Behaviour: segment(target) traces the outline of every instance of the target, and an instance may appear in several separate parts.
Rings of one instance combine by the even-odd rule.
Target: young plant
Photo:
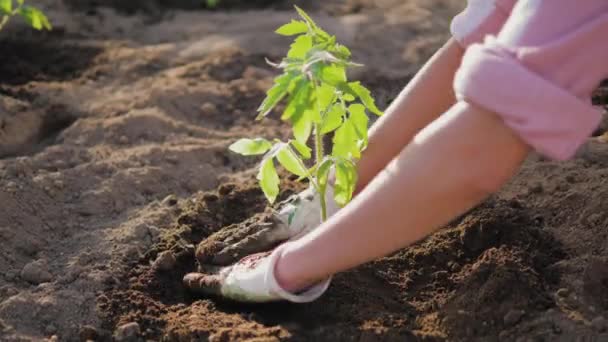
[[[7,24],[10,18],[16,15],[20,15],[30,26],[37,30],[43,30],[41,29],[51,30],[52,27],[48,19],[43,12],[36,8],[24,4],[24,0],[16,0],[16,7],[13,0],[0,0],[0,31]]]
[[[334,200],[343,207],[350,201],[357,181],[355,162],[367,145],[369,120],[366,110],[378,115],[382,115],[370,93],[360,82],[348,82],[345,68],[352,66],[361,66],[350,61],[351,53],[347,47],[336,42],[336,37],[325,32],[300,8],[295,7],[302,20],[293,20],[277,29],[276,33],[286,36],[297,36],[284,59],[278,64],[268,62],[284,72],[275,78],[273,86],[258,109],[258,120],[263,118],[285,99],[286,105],[281,118],[291,123],[294,138],[284,142],[276,139],[271,142],[263,138],[241,139],[230,146],[231,151],[244,155],[263,155],[257,178],[268,201],[273,204],[279,192],[279,179],[275,166],[275,159],[287,170],[302,179],[306,178],[320,195],[322,220],[327,219],[325,197],[330,169],[335,169]],[[331,153],[325,153],[323,146],[323,137],[333,132]],[[312,134],[313,138],[314,158],[312,166],[307,167],[304,161],[311,158],[312,150],[307,144]]]

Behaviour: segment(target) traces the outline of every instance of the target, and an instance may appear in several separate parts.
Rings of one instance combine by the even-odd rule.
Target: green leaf
[[[254,155],[258,155],[266,153],[267,151],[271,149],[272,145],[270,142],[265,139],[261,138],[251,139],[244,138],[237,141],[229,146],[229,150],[239,154],[247,156]]]
[[[336,86],[343,84],[347,80],[345,67],[343,65],[329,64],[322,64],[320,65],[317,77],[323,82],[331,85]]]
[[[345,113],[344,107],[340,104],[334,104],[324,117],[320,127],[321,134],[326,134],[333,131],[339,127],[342,123],[342,119]]]
[[[307,169],[303,166],[303,162],[299,158],[289,146],[290,145],[285,145],[285,147],[280,150],[277,155],[277,159],[282,166],[289,171],[294,174],[302,177],[307,175]]]
[[[351,102],[355,100],[356,99],[353,95],[346,93],[344,93],[342,97],[346,102]]]
[[[9,15],[12,14],[12,0],[0,0],[0,14],[5,14]]]
[[[333,159],[326,157],[321,162],[316,170],[317,183],[319,186],[319,192],[323,194],[325,193],[327,185],[329,174],[330,169],[333,164]]]
[[[383,114],[377,107],[374,100],[371,95],[370,91],[358,82],[352,82],[348,84],[351,91],[358,97],[359,97],[362,102],[370,111],[379,116]]]
[[[360,104],[353,104],[349,106],[350,119],[353,125],[358,136],[363,142],[362,146],[364,147],[367,146],[368,134],[368,127],[369,119],[365,112],[365,107]]]
[[[312,89],[310,81],[305,79],[301,79],[293,89],[284,112],[281,117],[281,119],[286,120],[298,115],[302,113],[311,106],[311,93]]]
[[[308,14],[299,7],[298,6],[294,6],[296,10],[302,19],[304,19],[307,24],[312,28],[318,28],[318,26],[316,24]]]
[[[292,20],[291,22],[282,26],[276,30],[276,33],[281,34],[279,35],[290,36],[300,34],[308,32],[308,26],[305,22],[297,20]]]
[[[333,143],[332,156],[339,157],[347,159],[360,157],[360,152],[359,148],[357,144],[359,139],[355,128],[350,117],[344,121],[344,122],[336,131],[333,139]]]
[[[218,6],[219,2],[219,0],[206,0],[206,6],[209,8],[216,8]]]
[[[335,99],[335,91],[336,91],[335,87],[331,86],[327,84],[323,84],[315,88],[315,92],[317,103],[321,112],[325,112]],[[320,116],[316,118],[319,122],[322,120]]]
[[[321,38],[322,40],[326,40],[330,39],[331,36],[326,32],[319,27],[307,13],[297,6],[293,6],[297,9],[296,10],[302,19],[304,19],[307,24],[317,37],[317,38]]]
[[[351,55],[351,51],[345,46],[340,44],[336,44],[334,48],[335,48],[335,52],[340,58],[344,59],[348,59]]]
[[[297,37],[291,45],[287,55],[288,58],[296,58],[301,59],[305,58],[307,53],[313,46],[313,40],[311,36],[307,35],[302,35]]]
[[[313,114],[313,110],[306,110],[300,114],[292,117],[293,133],[296,140],[305,145],[310,136],[312,129],[313,121],[311,117]]]
[[[43,13],[39,10],[33,7],[29,6],[24,6],[19,9],[19,13],[28,24],[37,30],[42,30],[43,28],[48,30],[52,29],[51,24]]]
[[[290,143],[302,156],[305,160],[311,158],[311,154],[312,150],[307,145],[300,142],[296,140],[291,140]]]
[[[337,204],[343,207],[351,200],[357,181],[357,171],[355,165],[351,161],[345,160],[338,160],[335,164],[336,173],[335,174],[336,178],[334,186],[334,198]]]
[[[268,201],[272,204],[276,199],[279,193],[279,178],[275,167],[273,158],[265,158],[262,162],[259,172],[257,177],[260,185]]]
[[[275,78],[274,82],[274,86],[268,90],[266,97],[258,109],[259,114],[257,118],[261,118],[267,115],[287,94],[291,84],[297,75],[290,72],[281,75]]]

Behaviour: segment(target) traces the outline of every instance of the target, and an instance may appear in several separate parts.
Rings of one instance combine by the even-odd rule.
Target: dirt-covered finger
[[[216,253],[211,261],[215,265],[228,265],[235,262],[248,255],[256,253],[268,251],[275,247],[278,244],[289,239],[289,232],[284,227],[276,226],[265,228],[254,234],[250,235],[236,243],[227,246]]]
[[[210,295],[221,295],[221,289],[224,277],[219,274],[190,273],[185,275],[183,279],[183,283],[186,288],[195,293]]]
[[[222,229],[201,242],[197,247],[196,254],[196,258],[200,264],[228,265],[239,260],[239,256],[245,256],[251,253],[269,250],[273,247],[273,243],[288,239],[289,235],[288,229],[281,221],[271,215],[263,217],[255,217],[245,222],[229,226]],[[243,245],[250,246],[251,243],[254,246],[248,248],[253,252],[236,253],[236,257],[233,252],[234,246],[240,246],[235,249],[241,249]],[[216,255],[220,253],[223,255],[216,260]],[[233,253],[232,257],[227,256],[227,252]]]

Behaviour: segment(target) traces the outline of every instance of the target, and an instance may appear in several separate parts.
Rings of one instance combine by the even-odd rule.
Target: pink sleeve
[[[486,35],[496,35],[501,29],[508,18],[517,0],[468,0],[467,6],[464,11],[457,15],[452,21],[450,30],[453,36],[465,49],[472,44],[482,42]]]
[[[497,36],[487,36],[482,44],[473,44],[467,49],[461,66],[455,78],[455,89],[458,99],[487,109],[499,115],[507,126],[538,152],[555,159],[567,159],[573,156],[577,149],[583,144],[600,122],[601,112],[591,105],[591,94],[601,81],[608,76],[608,44],[601,43],[608,31],[608,0],[587,0],[580,2],[565,0],[540,1],[534,0],[519,0],[511,15]]]

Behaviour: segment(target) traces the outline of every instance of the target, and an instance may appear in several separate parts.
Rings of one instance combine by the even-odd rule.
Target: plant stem
[[[324,157],[323,146],[323,142],[322,135],[320,129],[320,125],[315,122],[314,126],[315,150],[315,159],[317,166],[321,163]],[[324,193],[320,193],[321,217],[321,222],[324,222],[327,218],[327,211],[326,204],[325,191],[322,192]]]
[[[9,15],[5,15],[1,17],[3,18],[1,19],[0,20],[0,29],[1,31],[4,26],[5,26],[8,21],[10,17]]]

